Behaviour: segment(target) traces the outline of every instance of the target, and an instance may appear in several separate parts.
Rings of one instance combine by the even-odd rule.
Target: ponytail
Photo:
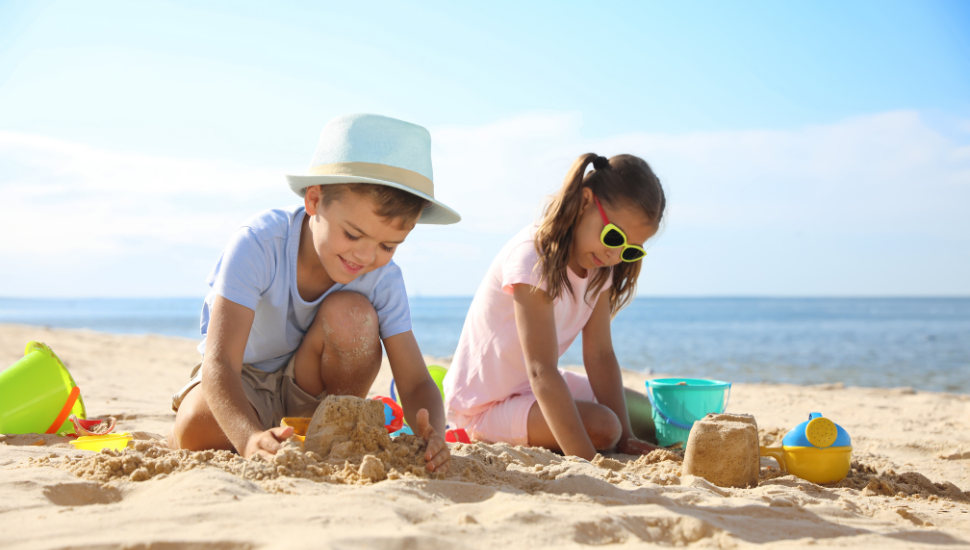
[[[573,292],[567,272],[575,224],[579,217],[582,206],[582,193],[584,177],[587,167],[599,157],[592,153],[587,153],[575,160],[566,177],[562,189],[552,200],[545,210],[543,218],[536,233],[534,241],[539,260],[535,268],[538,272],[540,284],[546,283],[548,297],[553,300],[563,295],[564,290],[572,296]]]

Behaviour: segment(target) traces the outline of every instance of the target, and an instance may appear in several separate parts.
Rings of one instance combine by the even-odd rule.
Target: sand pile
[[[383,406],[380,402],[352,397],[329,397],[321,404],[309,426],[305,446],[293,440],[286,442],[271,462],[258,458],[248,460],[228,451],[175,451],[155,440],[137,441],[122,451],[105,450],[100,453],[73,460],[61,465],[79,477],[104,482],[115,480],[144,481],[158,477],[205,467],[220,469],[247,480],[262,482],[286,477],[341,484],[367,484],[388,479],[399,479],[405,477],[433,477],[425,468],[424,451],[426,444],[419,438],[408,434],[391,439],[383,425]],[[45,459],[35,461],[36,465],[44,465]]]
[[[862,490],[862,494],[866,496],[886,496],[923,498],[929,500],[935,500],[941,498],[962,502],[970,502],[970,492],[963,491],[952,482],[944,481],[940,483],[934,483],[921,473],[913,472],[897,473],[891,469],[884,471],[880,473],[875,466],[853,461],[849,475],[843,480],[833,486]]]
[[[198,451],[172,450],[158,440],[138,440],[122,451],[106,450],[94,455],[29,458],[28,466],[53,466],[68,470],[80,478],[102,482],[124,481],[141,482],[202,468],[215,468],[260,485],[269,492],[287,492],[287,485],[273,482],[289,477],[342,485],[367,485],[386,480],[405,479],[445,479],[443,475],[425,470],[424,441],[410,434],[391,438],[384,427],[383,403],[354,397],[330,397],[320,405],[309,425],[305,444],[288,440],[270,462],[260,458],[246,459],[227,451]],[[596,493],[596,480],[604,479],[614,486],[629,488],[691,484],[694,476],[684,478],[684,452],[661,449],[633,460],[623,461],[598,455],[590,462],[576,457],[565,457],[545,449],[480,443],[452,445],[452,465],[446,479],[494,487],[514,488],[528,493],[561,492],[566,485],[572,493]],[[898,473],[880,466],[878,461],[856,461],[847,479],[830,487],[860,490],[863,495],[902,498],[946,499],[959,502],[970,502],[970,495],[948,481],[936,484],[918,472]],[[761,468],[760,485],[789,476],[772,468]],[[761,439],[770,439],[778,434],[762,430]],[[754,424],[745,426],[754,434]]]
[[[649,484],[670,485],[679,483],[682,456],[675,452],[662,449],[627,462],[597,455],[592,461],[570,456],[562,456],[542,448],[515,446],[502,443],[489,444],[479,442],[471,444],[456,444],[452,446],[452,464],[448,479],[496,487],[513,487],[528,493],[541,492],[559,492],[552,487],[561,487],[560,481],[569,478],[575,478],[576,492],[595,491],[596,479],[604,478],[612,484],[638,488]]]
[[[366,485],[385,480],[402,479],[442,479],[443,475],[426,472],[424,456],[425,442],[416,436],[406,435],[391,438],[383,427],[383,406],[376,401],[342,397],[325,399],[310,425],[306,441],[302,447],[295,441],[287,441],[272,460],[246,459],[227,451],[173,451],[157,440],[136,441],[123,451],[106,450],[93,455],[56,458],[54,462],[46,457],[28,460],[31,466],[55,466],[66,469],[79,477],[104,483],[114,481],[146,481],[201,468],[216,468],[250,481],[259,482],[268,491],[285,492],[285,485],[270,483],[285,478],[301,478],[317,482]],[[496,487],[513,487],[529,493],[546,490],[550,482],[573,476],[604,477],[611,483],[638,487],[649,484],[676,485],[679,479],[682,456],[674,451],[660,450],[628,462],[598,456],[591,462],[575,457],[565,457],[540,448],[515,447],[505,444],[474,443],[452,445],[452,467],[446,479]]]
[[[199,451],[171,450],[157,440],[137,441],[120,452],[110,450],[53,464],[46,457],[30,461],[35,466],[55,465],[70,471],[80,478],[106,482],[121,480],[140,482],[201,468],[216,468],[250,481],[269,482],[283,478],[300,478],[320,482],[344,484],[369,484],[389,479],[416,478],[442,478],[442,474],[431,474],[425,469],[424,440],[407,434],[391,438],[384,427],[383,404],[377,401],[348,397],[329,397],[319,407],[309,425],[305,442],[287,441],[270,462],[257,458],[247,460],[229,451]],[[496,487],[513,487],[530,493],[547,489],[547,482],[578,475],[605,477],[611,483],[638,487],[646,484],[673,485],[679,482],[681,455],[672,451],[660,450],[626,463],[599,455],[591,462],[574,457],[565,457],[543,449],[477,443],[454,445],[451,470],[448,479]],[[262,483],[267,490],[284,491],[283,484]]]

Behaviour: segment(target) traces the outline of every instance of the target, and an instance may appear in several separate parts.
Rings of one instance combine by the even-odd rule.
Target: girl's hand
[[[635,455],[643,455],[660,448],[660,447],[638,439],[632,436],[621,438],[621,439],[617,446],[617,453]]]
[[[417,427],[415,433],[426,440],[428,444],[425,456],[427,462],[426,467],[428,471],[446,474],[450,466],[450,451],[445,441],[430,424],[429,419],[429,414],[427,409],[420,409],[417,414]]]

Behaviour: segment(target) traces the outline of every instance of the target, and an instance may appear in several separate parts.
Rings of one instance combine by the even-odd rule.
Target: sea
[[[970,298],[691,298],[639,297],[617,315],[612,323],[613,346],[621,366],[632,370],[681,377],[710,378],[729,381],[807,384],[843,383],[848,386],[883,387],[909,386],[915,389],[970,394]],[[81,328],[113,333],[158,334],[198,339],[202,298],[86,299],[46,299],[0,298],[0,323],[18,323],[59,328]],[[454,354],[471,297],[421,297],[410,298],[413,332],[424,354],[446,358]],[[581,337],[576,340],[559,362],[564,365],[582,365]]]

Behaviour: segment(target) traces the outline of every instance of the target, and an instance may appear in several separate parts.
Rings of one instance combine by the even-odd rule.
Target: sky
[[[490,3],[417,2],[331,3],[40,1],[0,1],[0,297],[203,296],[205,280],[233,230],[258,211],[298,203],[282,175],[306,170],[323,124],[342,113],[374,112],[420,124],[431,130],[435,195],[464,216],[457,226],[417,226],[396,254],[411,295],[472,295],[502,244],[539,214],[545,198],[559,188],[572,161],[582,153],[635,154],[647,160],[664,183],[669,205],[663,231],[649,243],[639,288],[641,296],[970,296],[970,4],[958,1],[742,2]]]

